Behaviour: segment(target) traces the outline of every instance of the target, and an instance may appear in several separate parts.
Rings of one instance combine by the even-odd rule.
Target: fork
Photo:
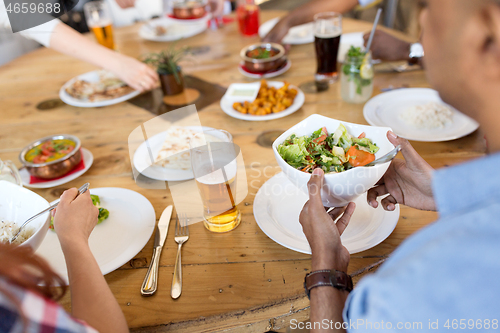
[[[171,296],[174,300],[180,297],[182,290],[182,273],[181,254],[181,250],[182,246],[189,238],[188,220],[186,214],[182,214],[180,220],[178,219],[176,220],[175,233],[175,241],[178,245],[178,249],[177,253],[171,290]]]

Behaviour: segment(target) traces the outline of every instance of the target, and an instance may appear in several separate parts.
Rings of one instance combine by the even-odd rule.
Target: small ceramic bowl
[[[195,19],[200,18],[206,15],[206,10],[207,2],[203,0],[190,0],[186,1],[182,0],[178,0],[173,2],[172,6],[173,16],[178,19]]]
[[[57,135],[45,137],[31,143],[22,150],[19,156],[19,159],[29,173],[33,176],[44,179],[52,179],[60,177],[72,170],[80,163],[82,158],[81,151],[81,145],[80,141],[77,137],[72,135],[63,134],[61,135]],[[46,141],[53,140],[59,140],[62,139],[67,139],[75,142],[75,149],[63,157],[57,160],[45,163],[40,163],[38,164],[26,161],[25,157],[29,150]]]
[[[371,139],[380,149],[376,154],[374,158],[379,158],[392,150],[394,147],[387,137],[387,133],[392,128],[384,127],[379,127],[355,124],[337,120],[315,114],[307,118],[294,126],[285,132],[275,140],[272,146],[278,164],[288,179],[305,193],[308,194],[307,184],[311,177],[310,173],[303,172],[289,165],[280,155],[276,148],[287,139],[292,134],[299,136],[310,135],[315,131],[325,126],[329,134],[333,133],[338,127],[341,122],[350,134],[356,137],[365,132],[367,138]],[[325,175],[324,185],[321,193],[324,207],[342,207],[353,201],[362,194],[366,192],[378,182],[388,169],[390,162],[370,167],[358,167],[339,173],[329,173]]]
[[[49,207],[49,203],[42,197],[34,192],[7,181],[3,180],[0,183],[0,220],[14,222],[20,226],[29,218],[43,210]],[[48,212],[29,223],[25,228],[32,228],[35,232],[25,242],[19,245],[21,247],[31,247],[35,252],[44,239],[49,228],[50,220],[50,213]]]
[[[287,58],[285,54],[285,50],[282,45],[274,43],[258,43],[247,46],[241,50],[240,55],[244,62],[244,66],[248,71],[254,72],[263,73],[275,70],[281,66],[286,62]],[[271,57],[262,59],[258,59],[249,57],[248,53],[258,48],[262,48],[268,50],[274,50],[278,52],[277,54]]]

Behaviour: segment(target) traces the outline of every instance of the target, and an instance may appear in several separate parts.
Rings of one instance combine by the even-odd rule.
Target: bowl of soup
[[[256,43],[246,47],[241,50],[240,55],[244,62],[244,67],[248,70],[252,72],[266,73],[277,69],[285,63],[287,59],[285,53],[285,49],[280,44],[272,43]]]
[[[82,161],[81,146],[80,140],[76,136],[64,134],[41,138],[31,143],[24,148],[19,155],[19,159],[29,173],[33,176],[44,179],[53,179],[63,176],[75,168]]]

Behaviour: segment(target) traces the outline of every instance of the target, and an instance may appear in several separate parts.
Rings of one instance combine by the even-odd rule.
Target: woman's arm
[[[61,53],[72,56],[110,71],[115,74],[133,88],[140,91],[151,90],[156,86],[158,79],[156,72],[145,64],[135,59],[119,53],[102,46],[86,38],[71,28],[61,23],[56,25],[51,36],[49,47]]]
[[[108,286],[96,261],[89,248],[88,239],[97,222],[98,210],[92,203],[89,191],[75,198],[78,192],[75,188],[63,192],[54,219],[54,226],[64,254],[67,266],[71,293],[72,311],[73,316],[86,322],[101,333],[115,333],[128,332],[127,324],[121,309]]]

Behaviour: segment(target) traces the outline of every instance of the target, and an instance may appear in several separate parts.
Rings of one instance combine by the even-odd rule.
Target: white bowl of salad
[[[289,180],[306,194],[308,193],[307,184],[315,168],[322,168],[325,173],[325,181],[322,190],[323,203],[325,207],[342,207],[353,201],[377,183],[388,169],[390,162],[370,167],[363,166],[391,151],[394,147],[387,137],[387,133],[391,128],[355,124],[341,121],[315,114],[307,118],[286,131],[273,142],[273,150],[277,161],[280,167]]]

